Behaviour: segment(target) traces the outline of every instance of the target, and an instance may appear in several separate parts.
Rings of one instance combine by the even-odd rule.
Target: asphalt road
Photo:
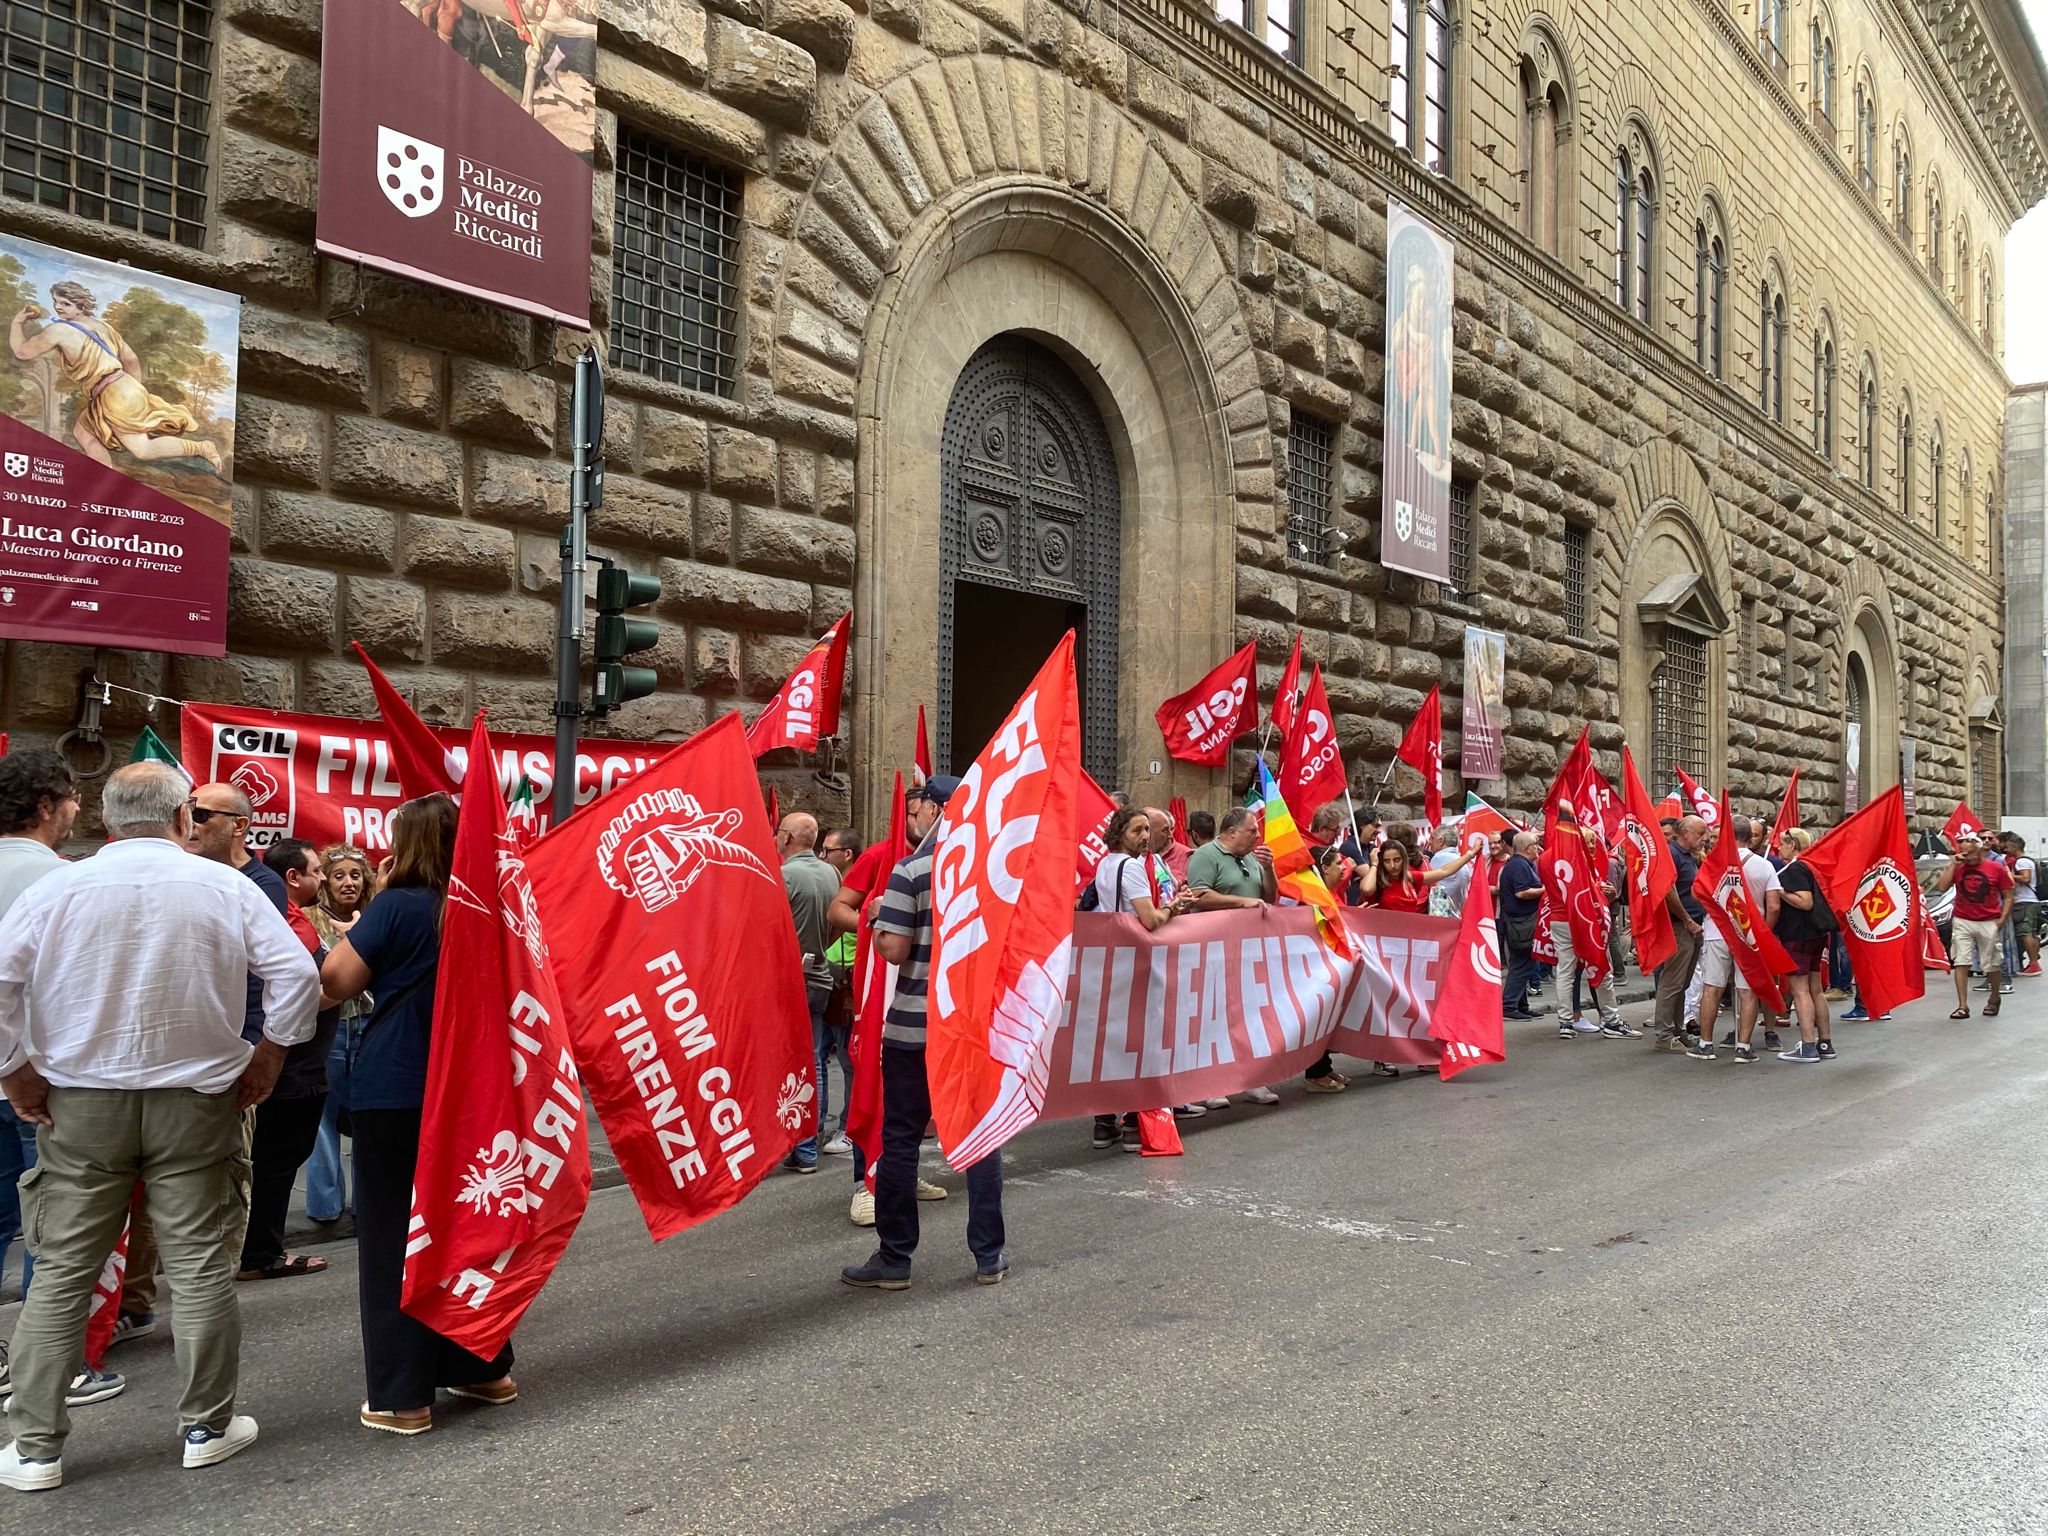
[[[1791,1533],[1971,1536],[2048,1531],[2048,1388],[2042,1376],[2044,1319],[2048,983],[2030,982],[2001,1018],[1952,1025],[1932,997],[1885,1024],[1840,1024],[1841,1060],[1821,1066],[1701,1064],[1630,1041],[1557,1041],[1543,1025],[1513,1026],[1508,1064],[1458,1079],[1359,1080],[1347,1095],[1235,1108],[1186,1127],[1187,1156],[1162,1161],[1091,1151],[1078,1125],[1041,1126],[1013,1147],[1006,1203],[1014,1271],[1000,1288],[972,1285],[961,1188],[927,1216],[914,1289],[893,1295],[845,1289],[836,1272],[871,1246],[845,1220],[850,1169],[774,1178],[734,1212],[655,1249],[625,1190],[604,1191],[519,1338],[522,1402],[505,1410],[454,1405],[417,1441],[363,1432],[352,1248],[336,1244],[328,1276],[246,1288],[243,1406],[262,1422],[262,1443],[219,1469],[178,1469],[168,1331],[115,1351],[128,1394],[78,1413],[60,1492],[0,1495],[3,1529],[42,1533],[313,1531],[830,1533],[1017,1532]]]

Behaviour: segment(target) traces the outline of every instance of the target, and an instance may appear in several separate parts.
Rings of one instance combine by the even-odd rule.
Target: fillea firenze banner
[[[1386,282],[1386,376],[1384,409],[1382,563],[1438,583],[1451,581],[1450,514],[1451,446],[1451,322],[1454,260],[1451,242],[1407,209],[1389,201]]]
[[[224,655],[240,303],[233,295],[0,234],[0,305],[7,318],[9,351],[0,374],[0,637],[206,655]]]
[[[595,0],[550,0],[427,7],[424,20],[397,0],[325,0],[317,247],[332,255],[583,329],[589,326],[589,266],[595,90]]]

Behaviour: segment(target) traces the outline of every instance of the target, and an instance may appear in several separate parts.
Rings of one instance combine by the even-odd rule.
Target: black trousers
[[[284,1256],[284,1235],[292,1190],[300,1167],[308,1160],[315,1144],[326,1098],[325,1093],[286,1099],[269,1099],[258,1107],[251,1144],[251,1190],[249,1220],[239,1264],[242,1270],[265,1269]]]
[[[883,1120],[875,1186],[876,1229],[881,1259],[890,1266],[909,1266],[919,1238],[919,1218],[915,1192],[919,1151],[931,1109],[924,1048],[882,1043]],[[1000,1148],[977,1161],[966,1170],[968,1208],[967,1243],[979,1266],[992,1265],[1004,1255],[1005,1232],[1001,1206],[1002,1166]]]
[[[510,1343],[491,1361],[476,1356],[399,1310],[422,1114],[421,1110],[352,1110],[360,1305],[367,1401],[374,1411],[405,1412],[431,1407],[438,1387],[472,1385],[506,1376],[514,1361]]]

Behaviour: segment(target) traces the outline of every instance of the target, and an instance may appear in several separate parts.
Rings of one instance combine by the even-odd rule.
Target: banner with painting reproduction
[[[1407,209],[1390,200],[1387,219],[1385,391],[1384,395],[1382,565],[1434,581],[1451,582],[1451,327],[1454,251],[1448,239]]]
[[[1504,739],[1509,716],[1505,700],[1505,634],[1468,626],[1465,632],[1464,682],[1461,703],[1461,777],[1468,781],[1493,781],[1503,778]]]

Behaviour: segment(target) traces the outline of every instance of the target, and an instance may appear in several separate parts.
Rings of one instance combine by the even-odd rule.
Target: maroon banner
[[[427,24],[398,0],[326,0],[322,45],[320,177],[316,242],[323,252],[576,327],[589,329],[596,12],[572,0],[540,0],[502,12],[504,45],[483,12],[474,65],[457,51],[463,5],[433,5]],[[511,79],[500,73],[507,61],[518,61]]]
[[[249,796],[253,809],[250,842],[260,849],[283,837],[300,837],[317,845],[345,841],[377,856],[389,850],[389,820],[404,799],[391,740],[384,722],[189,703],[183,705],[180,759],[196,782],[233,782]],[[581,807],[633,778],[674,749],[674,743],[584,740],[577,753],[576,803]],[[549,826],[553,778],[553,739],[548,736],[498,733],[491,738],[501,796],[509,795],[523,773],[533,785],[540,828]],[[429,726],[455,766],[467,767],[468,733]]]
[[[652,1236],[658,1241],[718,1214],[747,1195],[816,1124],[815,1056],[799,946],[744,731],[733,713],[673,750],[640,779],[566,822],[526,851],[525,863],[549,939],[550,960],[569,1022],[576,1063]]]
[[[7,367],[0,369],[0,637],[207,655],[224,655],[240,300],[229,294],[8,236],[0,236],[0,302],[9,323]]]
[[[1460,954],[1458,921],[1370,908],[1344,910],[1343,919],[1359,957],[1350,961],[1319,939],[1311,909],[1270,907],[1178,916],[1154,934],[1131,916],[1085,912],[1075,917],[1066,1024],[1055,1035],[1044,1119],[1116,1112],[1232,1094],[1299,1074],[1327,1049],[1392,1064],[1437,1065],[1445,1044],[1430,1034],[1436,1003]]]

